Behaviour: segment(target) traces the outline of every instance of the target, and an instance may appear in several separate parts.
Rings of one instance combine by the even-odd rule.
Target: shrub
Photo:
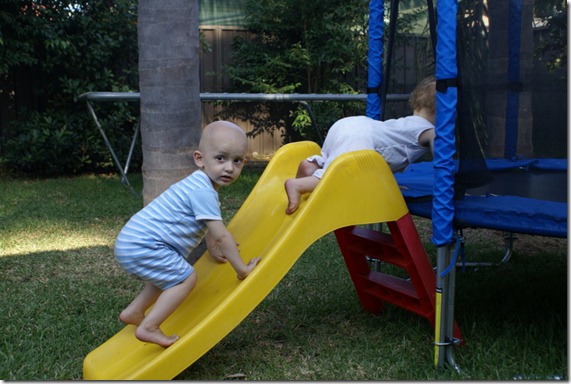
[[[101,1],[78,0],[71,3],[52,0],[37,2],[23,2],[19,0],[4,0],[0,18],[0,94],[11,96],[2,97],[3,111],[9,111],[8,124],[1,127],[2,162],[11,169],[43,175],[89,172],[105,172],[113,168],[111,158],[84,105],[76,100],[77,95],[91,91],[128,91],[138,88],[137,61],[137,2],[133,0]],[[138,113],[131,106],[114,104],[96,107],[101,111],[101,123],[109,128],[107,133],[117,149],[127,151],[135,117]],[[138,166],[140,156],[138,152],[133,163],[134,168]]]

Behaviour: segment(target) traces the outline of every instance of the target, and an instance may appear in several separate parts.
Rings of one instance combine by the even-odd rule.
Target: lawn
[[[215,380],[234,379],[257,380],[459,380],[568,379],[567,292],[567,240],[519,235],[512,258],[504,265],[459,271],[456,280],[456,317],[467,343],[454,351],[461,372],[433,368],[432,328],[425,319],[389,305],[381,315],[372,315],[362,310],[333,235],[329,234],[311,246],[267,298],[229,335],[177,378],[181,380]],[[120,310],[140,291],[141,283],[128,277],[115,263],[112,248],[115,236],[130,216],[142,207],[142,199],[134,196],[113,176],[84,176],[41,180],[14,178],[4,174],[0,178],[0,335],[0,380],[81,380],[84,356],[123,327],[117,319]],[[466,230],[466,254],[469,261],[499,261],[503,255],[502,233],[486,230]],[[226,220],[230,220],[257,180],[260,169],[246,169],[237,184],[221,190],[221,201]],[[430,222],[414,219],[431,258],[436,252],[430,243]],[[140,177],[134,175],[129,177],[139,191],[141,187]]]

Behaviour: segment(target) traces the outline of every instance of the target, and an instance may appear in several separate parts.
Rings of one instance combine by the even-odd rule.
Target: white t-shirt
[[[392,172],[399,172],[404,170],[408,165],[416,160],[430,149],[419,144],[419,136],[428,129],[434,129],[434,125],[422,117],[418,116],[411,116],[383,121],[375,120],[365,116],[354,116],[338,120],[329,130],[323,145],[321,156],[313,156],[307,159],[318,164],[323,167],[315,171],[314,176],[320,178],[334,159],[345,153],[359,150],[370,149],[380,153],[388,164]]]

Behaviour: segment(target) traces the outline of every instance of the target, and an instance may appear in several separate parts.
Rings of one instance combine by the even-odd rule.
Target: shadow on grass
[[[542,379],[567,377],[567,260],[565,255],[542,254],[530,257],[516,253],[509,265],[458,273],[456,315],[467,342],[465,346],[456,348],[462,373],[438,372],[433,367],[433,331],[425,319],[387,304],[383,313],[377,316],[364,312],[361,308],[334,238],[328,235],[310,247],[276,288],[244,322],[225,339],[177,378],[185,380],[219,380],[235,377],[257,380],[511,380],[515,378]]]
[[[529,256],[516,254],[507,265],[457,274],[456,316],[466,339],[466,345],[457,349],[457,358],[463,372],[437,372],[433,366],[432,330],[425,319],[389,305],[379,317],[364,312],[361,308],[334,237],[329,234],[310,247],[266,299],[233,331],[209,352],[176,378],[186,380],[219,380],[235,378],[258,380],[508,380],[515,378],[542,379],[567,376],[567,256],[549,254]],[[2,292],[0,318],[0,378],[7,380],[81,380],[83,358],[90,352],[122,328],[117,318],[120,311],[138,292],[143,283],[127,276],[116,264],[110,246],[96,246],[0,258],[0,288]]]
[[[119,312],[132,298],[135,291],[140,288],[140,283],[130,278],[116,266],[111,248],[102,246],[43,252],[19,256],[8,256],[0,258],[0,289],[1,293],[0,332],[3,336],[0,340],[0,378],[7,380],[80,380],[82,373],[82,361],[87,353],[123,327],[117,319]]]

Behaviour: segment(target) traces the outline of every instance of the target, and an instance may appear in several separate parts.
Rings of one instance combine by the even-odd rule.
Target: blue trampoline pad
[[[454,201],[455,210],[454,225],[459,228],[473,227],[494,229],[517,233],[567,238],[567,192],[567,161],[563,159],[538,159],[515,161],[499,159],[486,161],[494,178],[493,182],[485,186],[466,190],[465,198]],[[414,215],[431,218],[432,206],[433,171],[431,162],[415,163],[402,173],[395,174],[395,178],[400,186],[410,211]]]

